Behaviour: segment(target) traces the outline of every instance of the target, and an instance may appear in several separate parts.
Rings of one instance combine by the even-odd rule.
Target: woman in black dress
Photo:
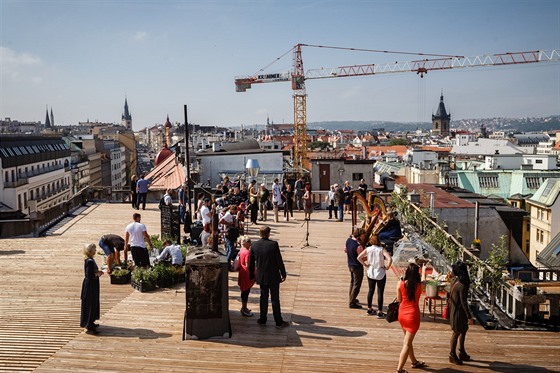
[[[284,210],[284,219],[289,222],[290,216],[293,220],[293,201],[294,193],[292,189],[292,187],[288,180],[284,180],[284,186],[282,190],[282,195],[285,201]]]
[[[130,188],[131,198],[131,202],[132,206],[134,209],[138,209],[137,184],[137,179],[136,175],[132,175],[131,180]]]
[[[99,270],[94,258],[96,252],[96,248],[95,244],[90,244],[85,246],[84,251],[85,258],[84,265],[85,277],[82,284],[81,301],[81,307],[80,326],[87,328],[87,334],[98,334],[97,327],[99,326],[94,322],[100,318],[100,290],[99,277],[104,273]]]
[[[450,326],[451,324],[452,334],[450,344],[451,349],[449,357],[450,362],[458,365],[462,365],[464,361],[469,361],[470,357],[465,350],[465,339],[469,325],[473,325],[473,318],[470,312],[467,299],[470,284],[470,280],[467,266],[463,261],[459,261],[452,266],[452,270],[455,280],[451,287],[449,302]],[[457,341],[459,344],[459,355],[456,354]]]

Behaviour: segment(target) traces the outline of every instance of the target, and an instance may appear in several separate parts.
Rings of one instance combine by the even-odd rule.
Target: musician
[[[392,256],[393,252],[393,246],[396,241],[402,237],[402,232],[400,222],[393,211],[389,211],[385,220],[384,226],[381,230],[379,234],[379,240],[383,243],[387,245],[387,250]]]

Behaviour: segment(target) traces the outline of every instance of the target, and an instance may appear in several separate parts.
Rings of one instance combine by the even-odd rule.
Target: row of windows
[[[536,207],[536,218],[543,221],[548,221],[549,219],[549,210],[538,207]]]
[[[34,189],[29,190],[29,200],[28,197],[28,193],[25,192],[18,194],[18,209],[22,210],[28,207],[28,201],[30,200],[39,199],[57,191],[68,186],[70,182],[69,176],[65,178],[58,180]]]
[[[62,164],[61,160],[54,161],[50,161],[41,163],[34,165],[22,167],[17,168],[17,175],[16,173],[16,169],[11,169],[11,171],[5,170],[5,182],[12,182],[16,181],[21,178],[24,178],[35,175],[37,171],[37,173],[42,173],[50,167],[60,167]],[[67,165],[69,161],[65,160],[65,165]]]
[[[0,151],[4,157],[11,157],[32,154],[37,154],[52,151],[58,151],[67,150],[68,146],[65,144],[48,144],[44,145],[17,146],[13,147],[0,148]]]
[[[497,188],[499,187],[498,176],[480,176],[478,177],[479,181],[479,184],[481,188]]]

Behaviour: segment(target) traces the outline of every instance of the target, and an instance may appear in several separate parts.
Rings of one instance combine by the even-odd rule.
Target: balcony
[[[4,182],[4,188],[16,188],[23,185],[28,184],[28,178],[24,177],[26,178],[19,178],[18,180],[11,182]]]

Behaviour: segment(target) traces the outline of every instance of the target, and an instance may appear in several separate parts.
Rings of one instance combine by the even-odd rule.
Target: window
[[[483,188],[497,188],[499,187],[498,174],[488,173],[483,173],[478,175],[479,183],[480,187]]]
[[[525,179],[526,184],[527,188],[532,189],[537,189],[540,187],[541,183],[540,177],[528,176],[526,176]]]
[[[531,225],[529,224],[531,223],[527,222],[526,227],[526,231],[528,231],[529,233]]]
[[[541,159],[536,159],[535,162],[537,164],[542,164],[543,162],[543,160]]]
[[[352,180],[355,181],[361,181],[359,180],[363,179],[363,173],[353,173],[352,176]]]

